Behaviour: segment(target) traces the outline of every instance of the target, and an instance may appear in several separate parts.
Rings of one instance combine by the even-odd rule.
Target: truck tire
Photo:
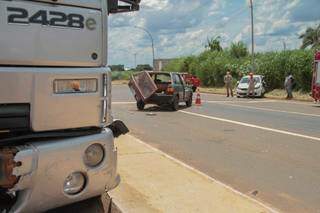
[[[173,98],[172,105],[172,109],[173,111],[177,111],[179,108],[179,98],[180,97],[176,96]]]
[[[144,102],[140,100],[140,101],[137,102],[137,106],[138,110],[142,111],[144,109],[145,105],[145,103]]]
[[[186,106],[189,107],[193,106],[192,105],[193,98],[192,100],[193,95],[191,94],[189,98],[186,102]]]

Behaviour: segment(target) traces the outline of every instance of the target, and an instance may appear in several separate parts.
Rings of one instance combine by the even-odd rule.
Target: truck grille
[[[3,132],[10,131],[8,132],[21,131],[26,131],[30,130],[30,105],[28,104],[0,104],[0,133]]]

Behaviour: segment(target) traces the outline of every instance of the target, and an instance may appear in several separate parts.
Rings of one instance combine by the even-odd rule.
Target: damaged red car
[[[161,72],[148,72],[144,71],[132,75],[129,82],[129,86],[137,102],[137,107],[139,110],[143,110],[146,104],[154,104],[160,106],[170,106],[173,111],[179,110],[179,103],[184,102],[188,108],[192,105],[193,92],[191,87],[185,83],[184,79],[179,73]]]

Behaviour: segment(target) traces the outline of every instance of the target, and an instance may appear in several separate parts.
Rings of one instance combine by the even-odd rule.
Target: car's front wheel
[[[145,103],[141,100],[139,101],[137,101],[137,107],[139,111],[140,109],[140,111],[144,109],[145,105]]]

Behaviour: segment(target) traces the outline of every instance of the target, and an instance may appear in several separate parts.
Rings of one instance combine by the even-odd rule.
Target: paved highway
[[[113,90],[113,113],[115,117],[121,119],[129,126],[132,135],[218,180],[238,190],[285,212],[320,212],[320,106],[310,103],[281,101],[266,99],[256,99],[250,100],[246,99],[228,98],[218,95],[202,94],[203,105],[199,107],[186,108],[182,106],[180,111],[175,112],[148,105],[145,111],[137,111],[132,95],[126,85],[114,85]]]

